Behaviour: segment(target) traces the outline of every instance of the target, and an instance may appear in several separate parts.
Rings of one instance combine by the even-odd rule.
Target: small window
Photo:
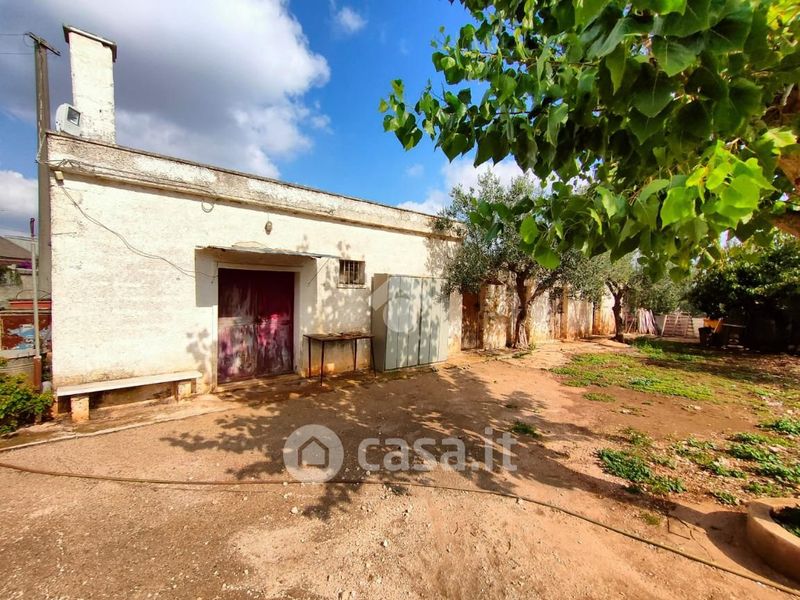
[[[339,260],[339,287],[361,287],[365,285],[365,261]]]

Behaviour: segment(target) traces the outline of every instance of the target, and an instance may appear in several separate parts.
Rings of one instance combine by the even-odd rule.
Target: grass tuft
[[[793,445],[791,441],[782,437],[758,433],[742,432],[733,435],[728,438],[731,441],[747,444],[762,445],[785,446],[784,447]]]
[[[731,506],[736,506],[740,504],[740,500],[730,492],[722,490],[716,490],[709,493],[720,503],[724,505]]]
[[[632,427],[627,427],[622,432],[623,436],[626,438],[627,442],[638,448],[649,448],[653,442],[652,438],[646,434]]]
[[[579,387],[596,386],[600,387],[617,386],[647,393],[677,396],[700,401],[713,399],[712,391],[707,385],[695,382],[697,378],[677,369],[646,365],[646,357],[617,353],[606,353],[592,354],[575,354],[568,365],[556,368],[551,371],[565,377],[563,383],[568,386]]]
[[[597,455],[605,472],[629,481],[633,484],[626,489],[636,494],[646,489],[655,494],[665,495],[671,493],[679,493],[685,491],[685,487],[682,481],[675,477],[655,475],[643,457],[631,452],[605,448],[598,451]]]
[[[634,483],[644,483],[649,481],[653,476],[652,472],[644,460],[640,457],[627,452],[609,449],[600,449],[597,454],[601,462],[603,469],[608,473]]]
[[[591,401],[609,403],[615,401],[614,397],[609,394],[601,392],[587,392],[583,394],[584,398]]]
[[[770,449],[756,444],[746,443],[732,443],[728,449],[728,453],[732,456],[739,459],[755,461],[760,463],[773,461],[776,457],[776,453]]]
[[[763,428],[770,429],[779,433],[787,435],[800,435],[800,419],[796,419],[785,417],[759,425]]]
[[[522,421],[515,421],[510,430],[513,433],[519,435],[527,435],[533,437],[539,437],[539,434],[535,427],[529,424]]]
[[[756,481],[752,481],[743,487],[745,491],[757,496],[764,497],[774,497],[778,498],[787,496],[790,492],[787,488],[770,482],[764,483]]]
[[[638,516],[643,521],[647,524],[652,526],[656,526],[660,525],[662,521],[662,517],[660,515],[646,511],[641,511]]]

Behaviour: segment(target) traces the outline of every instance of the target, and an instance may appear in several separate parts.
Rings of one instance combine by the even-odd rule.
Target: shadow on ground
[[[571,442],[600,447],[609,442],[609,436],[575,424],[549,420],[541,414],[546,407],[536,389],[516,389],[500,394],[490,379],[495,367],[483,368],[481,377],[468,367],[444,369],[377,377],[366,375],[345,378],[321,385],[317,382],[271,390],[269,382],[228,392],[225,398],[255,407],[254,411],[240,411],[217,418],[218,432],[212,435],[185,433],[162,440],[188,453],[211,450],[258,458],[229,472],[237,480],[287,478],[282,452],[285,439],[298,427],[310,424],[324,425],[338,434],[344,446],[345,460],[338,476],[347,480],[382,480],[396,493],[403,493],[404,482],[431,483],[514,494],[524,493],[527,482],[565,490],[578,490],[647,510],[656,509],[686,523],[689,538],[692,524],[705,530],[710,541],[735,562],[751,571],[786,582],[749,552],[743,537],[744,521],[742,513],[734,511],[703,512],[661,498],[627,492],[625,486],[581,472],[565,464],[566,454],[548,446],[560,447]],[[463,442],[468,464],[479,466],[462,471],[439,469],[429,472],[382,470],[368,475],[357,464],[358,445],[364,438],[379,438],[380,444],[369,449],[367,460],[378,464],[395,448],[390,438],[402,438],[410,447],[419,438],[457,438]],[[483,466],[487,427],[495,440],[519,421],[532,425],[540,435],[518,435],[507,459],[518,468],[512,472],[500,468],[498,446],[494,445],[495,466],[491,471]],[[353,502],[363,483],[328,484],[307,511],[325,521],[336,511]],[[438,462],[453,446],[438,445],[428,449]],[[535,381],[526,369],[525,381]],[[540,374],[543,381],[551,376]]]

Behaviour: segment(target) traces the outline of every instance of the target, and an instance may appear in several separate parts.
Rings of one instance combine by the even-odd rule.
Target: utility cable
[[[75,207],[86,219],[117,237],[131,252],[145,258],[163,261],[184,275],[191,278],[195,278],[195,272],[189,269],[183,267],[163,256],[149,253],[139,249],[134,246],[121,234],[103,223],[86,212],[83,208],[63,186],[61,190]],[[207,277],[213,281],[216,277],[200,271],[196,271],[197,274]]]

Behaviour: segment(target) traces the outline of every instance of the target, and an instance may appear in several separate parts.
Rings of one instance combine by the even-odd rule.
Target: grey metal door
[[[386,337],[386,350],[385,369],[392,369],[419,365],[420,320],[421,300],[421,282],[419,278],[409,277],[391,277],[389,281],[386,324],[387,328]]]

